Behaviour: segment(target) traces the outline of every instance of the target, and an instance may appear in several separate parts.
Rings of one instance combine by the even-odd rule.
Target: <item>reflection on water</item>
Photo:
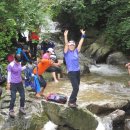
[[[127,84],[129,79],[128,73],[125,67],[121,67],[109,65],[102,64],[98,66],[100,67],[93,66],[92,65],[90,69],[91,73],[89,74],[87,74],[81,77],[80,90],[79,89],[78,100],[78,104],[80,104],[80,106],[93,102],[104,103],[107,101],[108,102],[113,102],[118,99],[119,100],[124,98],[124,99],[129,97],[130,89]],[[45,91],[45,93],[46,95],[50,93],[51,92],[57,92],[62,93],[68,96],[68,99],[72,89],[71,85],[69,81],[70,80],[63,80],[58,83],[50,82],[47,87]],[[104,124],[107,125],[111,125],[109,124]],[[46,129],[46,130],[50,130],[50,129]],[[102,124],[99,125],[102,126]],[[56,130],[54,129],[52,129],[52,130]],[[110,130],[112,129],[107,129]]]

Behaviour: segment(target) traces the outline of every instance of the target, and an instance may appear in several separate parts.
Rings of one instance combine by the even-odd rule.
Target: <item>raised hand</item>
[[[85,31],[82,29],[80,29],[80,32],[83,34],[85,34]]]
[[[65,30],[64,35],[65,36],[69,35],[68,34],[68,30]]]

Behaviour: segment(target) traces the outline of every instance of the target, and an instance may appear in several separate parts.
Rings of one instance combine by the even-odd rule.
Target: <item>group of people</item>
[[[76,43],[72,40],[68,41],[68,30],[65,30],[64,35],[64,39],[65,43],[64,48],[64,56],[66,63],[66,65],[68,76],[72,85],[72,92],[69,99],[68,104],[69,107],[77,107],[76,100],[77,102],[77,95],[79,90],[80,80],[80,71],[79,60],[79,56],[78,56],[85,38],[86,37],[85,32],[82,28],[81,31],[81,38],[76,48]],[[26,114],[25,109],[25,93],[22,78],[22,71],[27,68],[25,64],[21,64],[21,60],[22,56],[15,52],[14,59],[11,63],[10,62],[7,68],[8,72],[7,83],[7,88],[9,88],[11,92],[11,98],[9,112],[10,117],[15,117],[14,108],[14,106],[16,98],[16,92],[18,91],[20,95],[20,106],[19,110],[22,114]],[[33,69],[33,73],[34,75],[38,75],[38,77],[40,85],[41,88],[38,89],[35,96],[38,98],[44,96],[44,90],[47,84],[45,80],[42,75],[45,71],[52,72],[53,77],[55,82],[58,82],[58,80],[56,76],[56,72],[61,73],[61,67],[60,69],[61,63],[59,60],[56,60],[56,55],[55,55],[53,47],[51,48],[44,48],[42,45],[42,58],[38,59],[37,62],[37,66]],[[27,50],[24,45],[24,50]]]

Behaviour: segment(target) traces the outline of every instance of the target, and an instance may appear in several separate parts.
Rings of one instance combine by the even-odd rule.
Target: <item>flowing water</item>
[[[78,101],[77,103],[81,106],[82,106],[89,103],[94,102],[102,103],[114,101],[116,100],[129,98],[130,89],[128,86],[129,76],[127,71],[125,67],[123,65],[122,67],[110,65],[102,64],[101,63],[98,67],[94,66],[91,66],[90,69],[91,73],[90,74],[86,74],[83,76],[81,78],[80,88],[78,96]],[[62,80],[58,83],[56,83],[52,82],[48,83],[48,87],[46,88],[45,93],[46,95],[50,93],[51,92],[57,92],[65,94],[67,94],[68,97],[68,99],[72,89],[71,86],[71,85],[68,79],[64,80]],[[111,122],[112,121],[106,118],[103,122],[105,124],[103,124],[99,121],[100,122],[98,128],[95,130],[112,130]],[[53,123],[52,126],[53,126],[51,129],[47,128],[48,125],[46,124],[46,129],[43,130],[56,130],[56,127]],[[51,126],[51,122],[49,125],[50,126]]]
[[[92,102],[104,103],[113,101],[125,98],[124,99],[129,97],[130,89],[128,85],[129,78],[128,73],[125,67],[123,66],[119,67],[119,66],[108,65],[104,64],[101,64],[97,66],[91,66],[90,69],[91,73],[83,76],[81,78],[80,88],[78,96],[78,102],[77,100],[78,105],[82,106],[86,104],[88,104]],[[56,92],[62,93],[66,95],[67,93],[68,99],[72,90],[71,85],[68,79],[64,79],[59,82],[60,83],[49,82],[47,87],[45,91],[46,96],[47,95],[51,92],[57,93]],[[53,33],[61,31],[56,28],[56,27],[58,24],[57,22],[53,22],[48,16],[47,19],[48,27],[42,26],[41,30],[43,33],[48,32],[49,32]],[[102,119],[99,119],[99,124],[96,130],[112,130],[112,121],[106,117],[102,122]],[[57,126],[51,122],[49,120],[44,126],[42,130],[56,130],[57,128]],[[113,129],[115,130],[119,130],[118,127],[117,129]]]
[[[129,77],[126,69],[114,66],[108,65],[103,65],[103,64],[98,67],[92,66],[90,69],[91,73],[83,76],[81,78],[80,88],[78,96],[78,103],[81,105],[85,103],[85,104],[89,102],[102,100],[103,101],[107,100],[111,98],[116,98],[119,96],[125,97],[129,96],[130,89],[129,89],[127,84],[128,84]],[[49,83],[47,89],[46,87],[45,93],[47,94],[51,92],[58,92],[70,95],[72,89],[69,80],[62,80],[58,83],[54,83],[54,82]]]
[[[57,22],[52,21],[50,17],[48,16],[46,16],[46,25],[42,25],[41,28],[41,33],[49,33],[47,32],[52,33],[60,32],[62,30],[60,30],[56,27],[60,24]]]
[[[92,102],[96,102],[101,103],[110,102],[115,100],[118,99],[128,98],[129,96],[130,90],[128,86],[129,77],[126,68],[122,66],[123,67],[109,65],[103,64],[101,64],[97,66],[99,67],[93,66],[91,66],[90,69],[91,73],[83,76],[81,78],[80,88],[78,96],[78,101],[77,103],[81,106],[88,104]],[[57,92],[62,93],[66,95],[67,93],[68,99],[72,90],[71,85],[68,79],[64,80],[62,80],[58,83],[50,82],[47,87],[45,91],[45,93],[46,95],[50,93],[51,92]],[[112,130],[112,121],[106,117],[103,121],[100,118],[99,120],[99,124],[96,130]],[[54,33],[54,32],[58,32],[61,30],[57,30],[56,27],[59,24],[56,22],[54,22],[48,18],[47,19],[48,26],[45,28],[43,25],[41,31],[45,33],[45,32],[49,32],[47,31]],[[57,126],[53,123],[49,121],[44,126],[42,130],[56,130],[57,128]],[[28,32],[26,32],[25,35],[28,35]],[[117,129],[113,129],[115,130],[119,130],[118,127]]]

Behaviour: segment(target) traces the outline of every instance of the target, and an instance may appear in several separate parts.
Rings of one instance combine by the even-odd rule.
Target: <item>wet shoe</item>
[[[20,113],[24,115],[26,115],[26,114],[25,110],[22,106],[19,110]]]
[[[78,107],[79,106],[75,103],[70,103],[69,101],[68,105],[69,107],[74,108]]]
[[[15,114],[13,110],[10,110],[9,115],[11,118],[15,118]]]

